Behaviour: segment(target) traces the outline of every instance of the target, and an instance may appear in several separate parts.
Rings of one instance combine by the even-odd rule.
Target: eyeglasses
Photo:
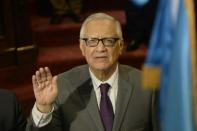
[[[120,38],[100,38],[102,39],[96,38],[80,38],[80,39],[85,41],[86,45],[87,46],[91,47],[95,47],[99,44],[100,40],[104,46],[106,46],[110,47],[114,46],[119,39]]]

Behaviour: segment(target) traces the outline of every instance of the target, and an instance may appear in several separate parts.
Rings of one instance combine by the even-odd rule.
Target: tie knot
[[[105,84],[100,84],[99,88],[100,86],[101,95],[107,95],[108,91],[110,87],[111,86],[107,83],[103,83]]]

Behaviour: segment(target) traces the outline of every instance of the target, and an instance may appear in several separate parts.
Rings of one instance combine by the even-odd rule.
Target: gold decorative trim
[[[29,46],[18,47],[17,50],[18,51],[30,50],[35,48],[37,46],[33,45],[27,45]]]
[[[12,47],[13,48],[9,48],[1,50],[0,53],[12,52],[16,50],[16,48]]]
[[[150,67],[145,65],[144,67],[143,65],[142,84],[143,88],[148,89],[159,89],[160,85],[160,84],[161,68],[158,66],[154,66]]]

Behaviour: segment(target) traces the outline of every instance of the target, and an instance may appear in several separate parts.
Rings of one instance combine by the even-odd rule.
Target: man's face
[[[85,57],[87,62],[92,70],[95,71],[106,71],[116,66],[117,64],[118,58],[122,51],[123,47],[123,41],[121,40],[117,40],[114,45],[115,46],[106,46],[101,42],[103,41],[99,41],[98,45],[94,47],[91,47],[87,46],[84,40],[81,40],[80,43],[80,48],[82,52],[82,53]],[[100,38],[98,39],[107,38],[119,38],[116,31],[116,27],[113,21],[107,20],[94,20],[96,21],[91,21],[87,24],[85,32],[85,38]]]

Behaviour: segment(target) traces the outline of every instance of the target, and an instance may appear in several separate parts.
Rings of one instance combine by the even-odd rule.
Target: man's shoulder
[[[58,75],[58,79],[59,83],[64,83],[65,85],[65,82],[74,83],[80,83],[84,81],[85,81],[90,78],[89,70],[89,66],[87,65],[79,65],[81,66],[77,66],[69,70]]]
[[[138,69],[128,65],[120,64],[119,65],[119,70],[122,72],[126,72],[130,74],[139,74],[140,76],[141,72],[139,69]]]
[[[64,77],[76,75],[79,76],[81,74],[88,73],[89,69],[88,70],[88,65],[86,64],[87,65],[82,65],[71,68],[71,69],[64,72],[58,75],[60,77]]]
[[[9,111],[12,110],[10,111],[14,110],[14,109],[16,105],[17,102],[18,104],[18,101],[14,92],[11,91],[6,89],[0,89],[0,102],[2,106],[1,107],[2,110],[7,111],[5,110]]]
[[[71,69],[58,75],[57,83],[58,85],[59,93],[58,102],[56,103],[63,103],[66,98],[67,98],[70,93],[74,91],[74,90],[80,86],[85,82],[90,79],[89,70],[88,65],[80,65],[82,66],[78,66]]]
[[[0,89],[0,98],[13,98],[15,96],[14,92],[10,91],[6,89]]]

